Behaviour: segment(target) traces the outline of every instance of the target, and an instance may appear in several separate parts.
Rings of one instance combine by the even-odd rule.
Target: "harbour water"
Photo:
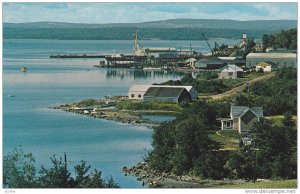
[[[127,53],[131,52],[132,41],[81,41],[73,40],[69,41],[61,40],[4,40],[3,53],[3,153],[6,154],[20,144],[26,152],[31,152],[37,160],[37,166],[43,165],[47,167],[51,166],[50,157],[54,155],[61,158],[66,152],[70,171],[74,172],[73,166],[83,160],[93,167],[102,170],[103,177],[107,178],[111,175],[122,188],[139,188],[143,186],[133,177],[123,176],[121,169],[124,165],[131,166],[141,161],[151,146],[152,129],[93,118],[81,115],[76,115],[58,110],[49,109],[48,107],[77,101],[90,98],[98,99],[108,95],[126,95],[129,88],[132,84],[143,84],[158,83],[173,79],[180,79],[184,74],[165,71],[158,72],[128,69],[108,69],[92,68],[99,63],[99,59],[50,59],[49,54],[66,53],[111,53],[117,51]],[[178,47],[189,47],[190,42],[196,46],[197,41],[145,41],[145,46],[160,47],[167,45]],[[28,73],[19,72],[20,67],[27,67]],[[236,40],[226,40],[226,43],[236,43]],[[204,50],[206,45],[202,42],[201,44]]]

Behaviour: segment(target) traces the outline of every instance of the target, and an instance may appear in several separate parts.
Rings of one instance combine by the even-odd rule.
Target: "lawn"
[[[214,186],[217,188],[238,188],[242,189],[247,188],[297,188],[297,180],[295,179],[291,179],[293,180],[282,180],[270,181],[258,182],[254,183],[252,182],[240,184],[224,185]]]
[[[212,132],[209,136],[211,139],[220,143],[222,144],[221,149],[226,150],[238,150],[239,148],[239,134],[235,131],[222,131],[220,130],[216,132]]]

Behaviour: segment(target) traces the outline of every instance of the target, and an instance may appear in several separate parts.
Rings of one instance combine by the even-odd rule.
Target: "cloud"
[[[86,23],[113,23],[142,22],[167,19],[185,18],[202,19],[222,19],[245,20],[289,19],[297,19],[297,3],[199,3],[194,2],[192,3],[3,3],[3,18],[4,22],[11,22],[15,23],[24,22],[50,21],[61,22]]]

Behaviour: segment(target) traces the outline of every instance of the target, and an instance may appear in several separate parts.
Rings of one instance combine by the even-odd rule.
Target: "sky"
[[[12,23],[31,22],[49,21],[56,22],[85,23],[93,23],[97,24],[110,23],[135,23],[160,20],[184,18],[201,19],[219,19],[248,20],[264,20],[287,19],[297,19],[297,3],[271,3],[273,2],[265,3],[209,3],[199,2],[185,3],[181,2],[171,3],[161,3],[157,2],[151,3],[82,3],[14,3],[3,3],[3,21]]]

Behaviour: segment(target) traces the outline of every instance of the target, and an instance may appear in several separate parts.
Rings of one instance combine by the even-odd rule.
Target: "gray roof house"
[[[219,69],[225,66],[227,64],[220,59],[218,58],[204,58],[199,60],[195,63],[195,68],[206,69]]]
[[[184,88],[165,87],[150,87],[146,92],[143,97],[144,101],[149,102],[157,101],[158,102],[175,103],[179,103],[185,100],[191,100],[192,98],[189,92]]]
[[[249,132],[254,122],[259,121],[259,119],[263,117],[263,108],[261,107],[252,107],[250,108],[246,106],[231,106],[230,117],[230,118],[221,119],[221,129],[224,130],[235,130],[239,132],[240,133],[245,133]]]

